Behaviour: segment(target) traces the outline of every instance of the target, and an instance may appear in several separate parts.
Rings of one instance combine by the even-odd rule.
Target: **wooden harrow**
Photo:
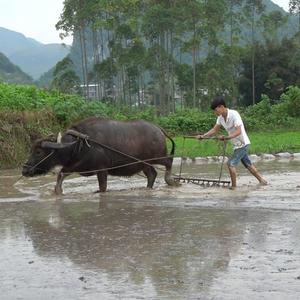
[[[207,179],[192,177],[186,177],[176,176],[175,175],[174,180],[179,182],[197,184],[195,185],[210,187],[215,187],[219,186],[225,187],[230,186],[230,181],[220,180]]]
[[[213,179],[207,179],[192,177],[185,177],[181,176],[183,159],[181,158],[180,172],[178,176],[174,176],[174,180],[178,182],[189,183],[190,183],[201,186],[212,187],[229,187],[231,182],[225,180],[221,180],[223,168],[224,160],[225,160],[226,146],[226,142],[224,139],[223,144],[223,149],[221,166],[220,170],[219,177],[217,180]],[[191,138],[195,139],[197,137],[195,136],[184,136],[183,149],[184,149],[185,138]],[[218,138],[214,137],[210,138],[202,138],[205,139],[213,139],[218,140]]]

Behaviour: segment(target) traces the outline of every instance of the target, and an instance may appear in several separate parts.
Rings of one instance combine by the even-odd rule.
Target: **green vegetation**
[[[130,107],[117,107],[97,101],[87,101],[78,96],[63,94],[57,92],[41,90],[33,86],[27,86],[0,84],[0,168],[18,166],[25,161],[32,142],[37,138],[63,131],[72,123],[89,116],[97,116],[121,120],[140,119],[145,119],[157,124],[167,130],[175,139],[177,145],[176,154],[191,157],[217,155],[221,153],[221,144],[215,141],[199,141],[186,138],[184,150],[182,136],[205,132],[214,125],[216,118],[211,112],[206,113],[193,109],[180,110],[166,116],[158,116],[157,111],[152,107],[142,110]],[[240,110],[243,117],[252,142],[250,153],[273,153],[283,151],[295,152],[300,151],[300,135],[297,131],[300,127],[300,88],[291,86],[281,95],[279,103],[272,105],[270,99],[266,96],[256,105]]]
[[[276,130],[274,131],[266,131],[262,133],[250,132],[249,137],[251,141],[251,146],[249,152],[251,154],[255,154],[270,153],[275,154],[281,152],[289,152],[291,153],[300,152],[300,135],[299,131],[282,131]],[[218,141],[214,140],[205,140],[185,139],[185,142],[183,137],[175,137],[176,149],[176,156],[180,156],[194,158],[192,157],[210,156],[221,155],[223,152],[223,142]],[[226,155],[232,153],[232,147],[230,142],[226,148]]]

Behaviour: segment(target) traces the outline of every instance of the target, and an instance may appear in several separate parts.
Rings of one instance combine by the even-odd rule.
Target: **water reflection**
[[[183,209],[173,208],[124,206],[119,203],[109,203],[105,201],[98,203],[67,203],[59,202],[51,209],[51,217],[41,219],[40,208],[36,214],[37,218],[28,217],[23,221],[26,234],[30,239],[37,254],[43,256],[57,256],[66,255],[71,261],[84,267],[94,269],[112,276],[121,276],[130,280],[135,285],[150,279],[159,295],[174,293],[178,295],[199,291],[207,288],[216,271],[226,268],[231,258],[240,244],[243,234],[244,220],[247,216],[247,212]]]

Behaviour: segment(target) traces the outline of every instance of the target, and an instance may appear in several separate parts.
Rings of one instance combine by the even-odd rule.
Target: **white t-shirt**
[[[234,149],[237,149],[245,146],[251,143],[248,136],[245,130],[243,122],[240,115],[237,111],[229,109],[227,109],[227,115],[226,122],[222,115],[218,116],[216,123],[216,124],[221,125],[223,126],[228,133],[229,134],[233,134],[231,133],[235,132],[237,127],[241,126],[241,134],[235,138],[231,139]]]

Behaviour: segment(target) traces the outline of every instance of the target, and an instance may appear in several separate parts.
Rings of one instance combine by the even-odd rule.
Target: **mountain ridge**
[[[2,81],[7,83],[28,84],[33,84],[33,80],[32,79],[29,75],[25,73],[17,66],[12,63],[4,54],[0,52],[0,82]]]
[[[65,57],[70,51],[71,46],[56,43],[44,44],[37,41],[35,39],[26,37],[24,34],[2,27],[0,27],[0,38],[1,42],[0,47],[0,51],[14,64],[18,66],[25,72],[35,79],[38,79],[42,74],[46,72],[50,69],[59,61]]]

